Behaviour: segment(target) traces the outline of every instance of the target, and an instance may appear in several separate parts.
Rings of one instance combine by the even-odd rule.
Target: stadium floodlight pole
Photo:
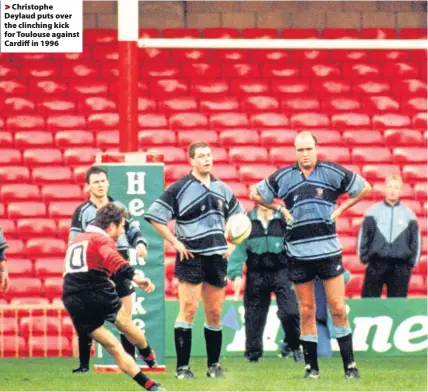
[[[118,81],[119,85],[119,148],[120,152],[133,152],[138,151],[138,99],[137,95],[138,81],[138,64],[137,60],[138,54],[138,14],[138,0],[118,0],[118,30],[119,52],[119,77]]]
[[[368,49],[381,50],[428,50],[428,40],[424,39],[411,39],[407,40],[389,39],[287,39],[224,39],[174,38],[168,39],[160,38],[142,38],[137,41],[140,48],[183,48],[206,49],[310,49],[319,50],[323,49],[358,50]]]

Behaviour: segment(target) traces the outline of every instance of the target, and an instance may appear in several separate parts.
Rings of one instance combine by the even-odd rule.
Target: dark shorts
[[[93,290],[64,296],[63,301],[65,307],[71,318],[75,328],[79,334],[88,334],[103,325],[105,321],[112,323],[116,321],[117,315],[122,305],[122,303],[115,289],[112,287],[110,288]]]
[[[221,288],[225,287],[227,284],[227,260],[221,255],[204,256],[202,255],[194,254],[194,259],[180,261],[179,255],[176,256],[175,275],[180,281],[187,282],[193,284],[199,284],[205,282],[213,286]]]
[[[128,296],[135,292],[135,290],[131,282],[131,280],[127,279],[116,279],[113,275],[112,280],[115,284],[115,286],[118,296],[121,298]]]
[[[342,262],[342,255],[334,258],[330,258],[326,260],[303,260],[289,259],[289,268],[290,278],[293,283],[305,283],[314,280],[317,275],[322,280],[327,280],[340,275],[344,273],[344,268]]]

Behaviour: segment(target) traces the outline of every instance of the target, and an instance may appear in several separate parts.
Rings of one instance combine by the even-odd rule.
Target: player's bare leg
[[[132,320],[131,313],[124,302],[118,314],[116,319],[115,324],[120,331],[124,334],[126,338],[129,343],[138,348],[143,360],[145,361],[150,368],[154,368],[158,366],[157,365],[154,353],[151,349],[145,336],[143,332],[138,328],[134,324]],[[131,307],[132,305],[132,299],[131,301]],[[123,340],[122,343],[123,346]]]
[[[187,282],[179,281],[178,286],[179,308],[179,313],[175,323],[175,343],[177,358],[177,371],[176,375],[178,379],[194,378],[189,366],[191,348],[192,334],[192,328],[195,315],[198,308],[202,293],[202,284],[192,284]]]
[[[125,351],[122,345],[116,337],[108,330],[103,325],[92,332],[90,335],[108,351],[118,365],[120,369],[131,377],[140,385],[147,390],[152,391],[159,391],[164,389],[158,384],[149,378],[143,373],[142,373],[132,357],[127,353]]]
[[[339,275],[339,276],[323,281],[324,286],[327,299],[334,326],[334,333],[339,345],[344,367],[345,377],[350,378],[359,378],[360,376],[354,358],[352,339],[352,333],[346,313],[345,296],[345,281],[343,275]]]
[[[222,344],[222,329],[221,316],[222,308],[225,297],[225,288],[219,288],[206,283],[203,284],[202,294],[205,316],[205,326],[204,331],[206,343],[207,355],[207,366],[208,364],[207,376],[213,378],[223,377],[223,371],[220,365],[219,360]]]
[[[301,337],[304,352],[306,373],[305,374],[305,378],[312,378],[316,379],[319,378],[319,372],[317,352],[318,338],[316,323],[316,307],[314,285],[314,281],[308,281],[310,282],[296,284],[294,285],[300,313]]]

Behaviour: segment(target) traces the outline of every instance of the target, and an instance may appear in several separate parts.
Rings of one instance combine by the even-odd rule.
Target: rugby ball
[[[241,214],[236,214],[230,217],[226,224],[226,228],[228,236],[228,240],[235,245],[241,244],[244,240],[248,238],[251,232],[252,228],[252,224],[250,220],[246,214],[240,213]]]

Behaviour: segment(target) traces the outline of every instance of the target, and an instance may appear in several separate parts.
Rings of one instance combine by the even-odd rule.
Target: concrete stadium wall
[[[140,1],[140,27],[163,29],[168,28],[196,28],[200,29],[214,27],[232,27],[240,29],[257,27],[262,28],[358,28],[382,27],[386,28],[427,27],[427,1],[421,1],[261,1],[231,1],[221,0],[218,1]],[[84,0],[84,28],[117,28],[117,1]]]

